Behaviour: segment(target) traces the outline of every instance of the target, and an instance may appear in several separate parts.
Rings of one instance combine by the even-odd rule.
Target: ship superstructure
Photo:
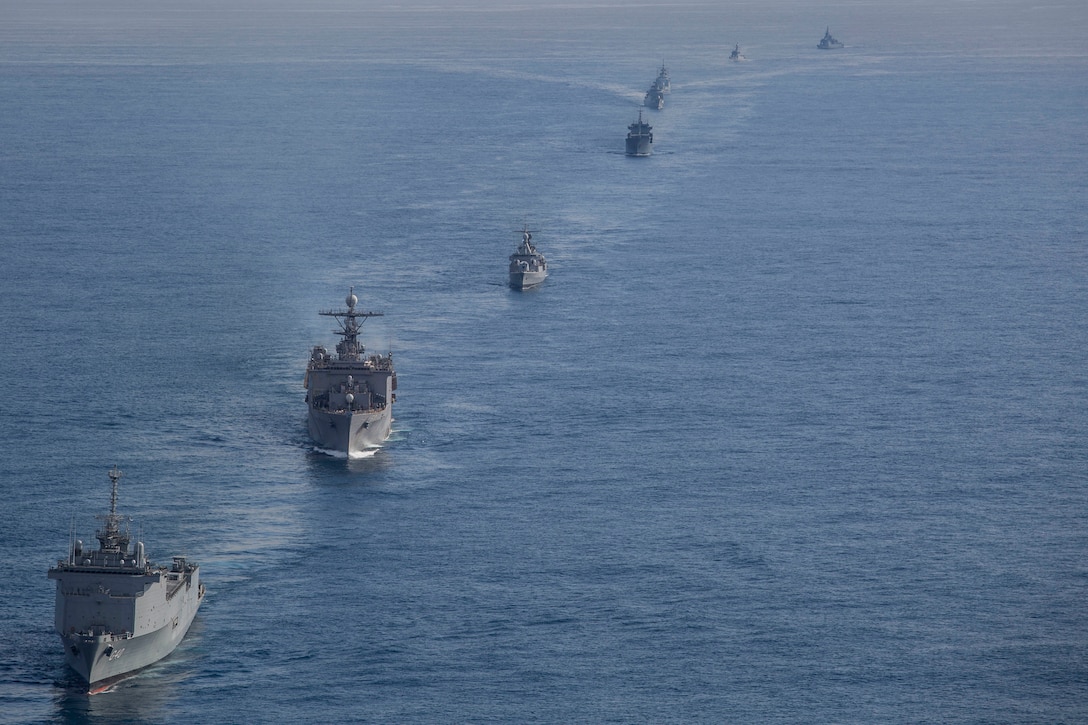
[[[97,550],[84,549],[82,541],[72,540],[67,559],[60,559],[48,572],[49,578],[56,580],[55,628],[62,640],[67,664],[86,681],[91,692],[102,689],[121,676],[154,663],[172,652],[185,635],[204,597],[204,586],[199,580],[199,566],[183,557],[174,557],[171,566],[157,566],[148,559],[142,541],[130,548],[131,536],[121,525],[129,520],[117,513],[118,482],[122,473],[115,467],[109,472],[112,488],[109,514],[97,517],[105,523],[95,534],[100,546]]]
[[[526,289],[541,284],[547,276],[548,269],[546,259],[536,248],[533,244],[531,231],[526,228],[522,232],[522,242],[514,254],[510,255],[509,274],[509,285],[515,289]]]
[[[312,349],[304,382],[308,412],[308,432],[319,448],[356,456],[381,446],[390,434],[397,382],[391,355],[367,354],[360,340],[361,323],[371,317],[383,316],[381,312],[364,312],[356,309],[359,300],[351,287],[346,300],[346,309],[319,311],[320,315],[334,318],[339,326],[335,332],[342,337],[337,344],[335,357],[319,344]]]
[[[844,44],[833,37],[830,33],[828,26],[823,37],[820,41],[817,46],[818,49],[840,49],[844,47]]]
[[[653,141],[652,126],[642,120],[642,113],[640,109],[638,120],[628,126],[629,130],[626,139],[625,153],[629,156],[648,156],[652,154],[652,147]]]

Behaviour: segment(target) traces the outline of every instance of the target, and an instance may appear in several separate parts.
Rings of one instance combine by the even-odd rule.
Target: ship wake
[[[372,457],[382,448],[378,447],[370,448],[364,450],[351,452],[350,454],[344,451],[328,449],[314,446],[312,450],[317,453],[340,459],[351,460],[363,459]]]

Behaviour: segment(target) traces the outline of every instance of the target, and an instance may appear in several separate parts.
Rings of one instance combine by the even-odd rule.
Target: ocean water
[[[473,722],[1085,722],[1088,712],[1088,12],[1080,2],[761,3],[318,3],[2,2],[0,13],[0,478],[4,502],[0,723]],[[108,501],[108,467],[122,467],[121,505],[157,560],[182,552],[199,561],[209,594],[187,639],[171,657],[93,698],[80,694],[54,634],[50,563],[64,554],[72,526],[87,541]],[[322,309],[338,306],[353,284],[365,307],[385,312],[363,328],[370,349],[393,352],[400,382],[393,437],[377,455],[348,461],[315,452],[306,437],[302,377],[310,346],[335,341]],[[646,111],[656,137],[652,158],[625,158],[622,139],[662,61],[674,81],[664,111]],[[520,294],[504,287],[506,259],[528,223],[553,272],[542,289]],[[827,25],[848,47],[832,54],[814,49]],[[737,42],[748,61],[726,60]]]

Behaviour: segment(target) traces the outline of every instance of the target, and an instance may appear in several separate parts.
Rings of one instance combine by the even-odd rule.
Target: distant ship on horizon
[[[745,57],[740,53],[739,48],[739,44],[737,44],[734,49],[731,53],[729,57],[730,61],[740,61],[745,60]]]
[[[671,92],[671,80],[663,60],[663,62],[657,77],[654,83],[654,87],[663,94]]]
[[[833,37],[830,33],[828,26],[825,32],[825,35],[817,45],[817,49],[840,49],[844,47],[844,44]]]
[[[657,110],[662,110],[664,106],[664,95],[671,92],[671,80],[667,68],[663,62],[658,74],[654,81],[644,96],[643,106]]]

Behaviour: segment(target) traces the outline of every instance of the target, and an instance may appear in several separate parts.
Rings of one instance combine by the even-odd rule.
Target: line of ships
[[[89,692],[101,692],[126,675],[156,662],[171,653],[186,634],[206,595],[198,564],[182,556],[174,556],[170,565],[156,565],[147,555],[143,542],[133,542],[127,523],[129,519],[117,513],[118,488],[122,473],[115,467],[109,471],[111,489],[109,513],[97,517],[104,523],[96,532],[98,549],[85,548],[83,542],[71,536],[67,557],[49,568],[48,577],[56,582],[54,626],[62,642],[66,662],[85,682]],[[358,299],[351,287],[343,308],[319,311],[319,315],[336,320],[339,339],[333,354],[320,344],[312,348],[304,380],[308,432],[319,448],[349,456],[380,447],[390,434],[397,379],[391,354],[367,354],[360,338],[362,323],[383,313],[357,309]],[[523,291],[541,284],[548,275],[547,261],[533,244],[531,230],[524,228],[520,245],[509,258],[509,286]],[[652,127],[643,121],[640,109],[639,120],[629,126],[625,152],[632,156],[648,156],[652,151]],[[661,109],[672,85],[664,63],[644,100],[648,107]],[[817,48],[831,49],[844,47],[828,30]],[[743,60],[737,45],[729,58]]]
[[[628,126],[628,132],[625,143],[625,155],[639,157],[652,155],[653,139],[652,126],[643,120],[642,112],[640,108],[638,120]],[[644,97],[643,106],[661,111],[664,107],[664,96],[671,92],[671,80],[666,67],[663,62],[657,76]]]
[[[653,141],[652,126],[643,120],[641,108],[638,119],[629,125],[625,145],[625,155],[640,157],[652,155]],[[666,67],[663,63],[656,78],[644,96],[643,106],[656,110],[663,110],[665,102],[665,95],[671,92],[671,81]],[[844,44],[833,37],[828,27],[823,38],[818,43],[816,48],[826,50],[844,48]],[[747,60],[741,53],[737,44],[730,54],[729,60],[736,62]]]
[[[112,487],[108,514],[97,517],[104,523],[96,532],[97,550],[71,536],[67,556],[48,569],[48,577],[56,582],[54,626],[62,642],[66,662],[82,679],[91,693],[104,691],[124,676],[160,660],[173,651],[186,634],[206,594],[198,564],[176,555],[169,566],[157,566],[148,556],[142,541],[133,543],[126,518],[117,512],[118,486],[122,473],[115,467],[108,472]],[[320,311],[319,315],[335,319],[340,339],[333,354],[320,344],[312,348],[304,380],[308,432],[318,448],[350,456],[379,447],[390,435],[397,380],[391,354],[367,354],[360,338],[362,322],[383,313],[359,310],[357,297],[351,287],[344,308]],[[547,261],[532,243],[532,233],[526,228],[522,233],[522,242],[510,259],[510,285],[519,290],[539,285],[547,276]]]

